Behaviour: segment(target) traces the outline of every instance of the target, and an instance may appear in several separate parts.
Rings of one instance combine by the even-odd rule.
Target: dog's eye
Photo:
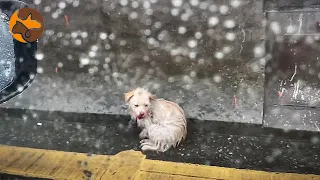
[[[134,106],[136,107],[140,106],[136,104]]]
[[[148,107],[148,104],[145,104],[145,107]]]

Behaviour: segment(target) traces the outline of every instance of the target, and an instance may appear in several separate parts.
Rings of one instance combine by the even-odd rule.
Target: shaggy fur
[[[187,132],[187,124],[184,111],[182,109],[178,104],[162,99],[156,99],[156,97],[143,88],[137,88],[133,90],[124,94],[126,101],[129,107],[132,119],[137,121],[137,124],[142,130],[139,136],[142,140],[140,141],[142,150],[145,151],[147,150],[163,152],[167,151],[171,146],[176,147],[182,141],[186,138]]]

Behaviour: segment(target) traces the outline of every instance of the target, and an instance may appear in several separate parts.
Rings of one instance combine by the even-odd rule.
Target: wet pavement
[[[232,124],[214,121],[200,121],[189,119],[188,134],[187,139],[179,148],[170,150],[164,153],[159,153],[145,152],[147,158],[189,163],[260,170],[282,172],[288,172],[320,174],[319,164],[320,152],[320,136],[318,133],[302,132],[284,132],[280,130],[262,128],[258,125],[254,125]],[[115,116],[96,114],[86,114],[57,112],[49,114],[47,112],[33,111],[18,111],[14,110],[8,111],[1,110],[1,113],[11,117],[4,120],[0,129],[0,144],[47,149],[81,152],[91,154],[105,154],[112,155],[124,150],[134,149],[139,150],[138,128],[128,126],[129,116]]]

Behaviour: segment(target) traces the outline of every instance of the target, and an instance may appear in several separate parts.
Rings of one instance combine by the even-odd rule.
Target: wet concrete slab
[[[26,1],[41,12],[45,20],[45,32],[39,41],[38,62],[38,73],[32,85],[19,96],[0,106],[2,107],[24,109],[34,109],[52,111],[111,114],[125,114],[125,109],[121,94],[137,86],[147,86],[151,91],[159,97],[178,102],[185,110],[189,117],[204,120],[213,120],[262,124],[263,94],[264,74],[262,69],[263,61],[259,61],[263,55],[263,38],[264,34],[262,1],[229,2],[223,1],[204,1],[179,5],[179,1],[141,1],[127,2],[94,0],[96,1],[68,1],[64,2],[36,1]]]
[[[282,12],[271,11],[267,13],[270,32],[268,35],[268,53],[272,54],[272,58],[266,66],[265,110],[264,111],[264,126],[289,129],[316,131],[320,131],[319,127],[320,123],[320,85],[319,36],[320,29],[319,28],[320,14],[318,10],[308,7],[298,10],[290,10]]]
[[[172,149],[165,153],[144,152],[148,159],[153,159],[177,162],[191,163],[216,166],[282,172],[287,172],[320,174],[319,163],[320,152],[319,133],[302,132],[276,131],[273,129],[267,129],[257,125],[232,124],[215,121],[200,121],[189,119],[188,134],[187,139],[176,149]],[[121,151],[133,149],[140,150],[138,137],[139,131],[133,126],[128,128],[129,116],[111,116],[99,114],[83,114],[77,113],[55,112],[46,117],[45,112],[33,111],[26,112],[21,110],[18,114],[15,110],[8,111],[0,110],[6,116],[10,115],[11,118],[2,119],[2,125],[0,128],[0,144],[45,149],[80,152],[90,154],[104,154],[111,155],[116,154]]]

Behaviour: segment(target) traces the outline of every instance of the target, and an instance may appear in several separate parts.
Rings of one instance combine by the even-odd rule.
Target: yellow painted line
[[[51,179],[60,180],[79,180],[83,179],[98,180],[163,180],[167,179],[178,180],[320,180],[320,176],[289,173],[279,173],[259,171],[248,170],[229,168],[170,162],[144,159],[147,158],[141,152],[131,150],[121,152],[114,156],[102,155],[93,155],[89,156],[83,153],[79,153],[58,151],[37,149],[18,147],[0,145],[0,172],[9,174]]]

